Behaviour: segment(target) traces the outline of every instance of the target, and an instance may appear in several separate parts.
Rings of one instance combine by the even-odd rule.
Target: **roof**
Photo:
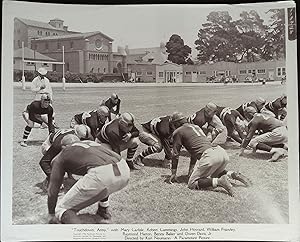
[[[128,49],[128,53],[126,54],[132,55],[145,54],[155,52],[161,52],[161,48],[159,47],[151,47],[149,48],[142,48]]]
[[[97,34],[101,34],[102,35],[106,38],[111,41],[113,41],[113,39],[111,38],[99,31],[93,31],[95,32],[78,33],[73,34],[69,34],[58,36],[53,36],[43,37],[35,40],[37,41],[50,40],[73,39],[77,39],[84,38],[84,39]]]
[[[155,52],[149,53],[143,57],[142,58],[143,61],[146,62],[150,62],[152,64],[162,64],[166,62],[167,60],[168,55],[167,57],[167,55],[159,51],[160,52]],[[149,60],[153,59],[152,60],[152,61]]]
[[[24,58],[29,59],[41,60],[50,61],[58,61],[55,59],[51,58],[36,51],[35,52],[31,49],[27,47],[24,47]],[[22,48],[21,48],[14,51],[14,58],[22,58]]]
[[[53,27],[53,26],[48,23],[32,20],[20,18],[15,18],[17,19],[24,23],[25,24],[29,26],[33,26],[36,27],[49,29],[56,30],[64,31],[64,29],[58,28]]]

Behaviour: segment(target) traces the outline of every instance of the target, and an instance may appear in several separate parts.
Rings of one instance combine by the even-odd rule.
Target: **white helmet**
[[[109,108],[106,106],[101,106],[97,109],[97,113],[98,115],[108,117],[109,113]]]
[[[88,139],[90,137],[91,131],[90,127],[86,126],[88,125],[81,124],[79,125],[77,125],[74,127],[75,133],[76,134],[78,138],[83,139]]]

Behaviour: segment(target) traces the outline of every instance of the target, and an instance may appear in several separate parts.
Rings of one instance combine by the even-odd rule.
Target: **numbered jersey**
[[[173,132],[172,128],[170,125],[170,121],[171,117],[169,116],[161,116],[163,117],[159,117],[155,118],[148,122],[141,125],[147,130],[147,131],[158,136],[161,139],[167,139],[171,137]]]
[[[65,171],[70,172],[77,175],[85,175],[90,168],[111,164],[115,164],[120,161],[121,157],[116,153],[100,144],[96,142],[92,141],[81,141],[75,143],[70,146],[66,147],[55,160],[55,162],[60,162]]]
[[[184,146],[189,153],[194,157],[200,158],[203,152],[208,149],[212,147],[211,143],[207,138],[203,131],[199,126],[191,124],[186,123],[174,131],[173,136],[173,143],[174,155],[179,154],[181,146]]]

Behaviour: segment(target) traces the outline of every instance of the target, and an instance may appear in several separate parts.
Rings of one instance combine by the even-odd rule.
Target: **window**
[[[281,67],[277,68],[277,76],[281,76],[281,68],[279,68]]]
[[[200,73],[199,71],[200,75],[205,75],[206,73],[206,71],[200,71]]]
[[[257,72],[259,74],[264,74],[265,73],[265,69],[258,69]]]
[[[106,68],[104,68],[103,71],[103,73],[106,73]]]
[[[193,74],[198,74],[198,72],[194,71],[193,70]]]
[[[246,74],[247,74],[247,71],[245,70],[240,70],[239,72],[241,75]]]
[[[142,76],[142,72],[136,72],[136,76]]]
[[[48,67],[50,65],[47,63],[43,63],[42,66],[44,67]]]
[[[164,74],[163,72],[159,72],[159,77],[162,78],[163,78]]]
[[[152,71],[147,71],[146,74],[148,76],[152,76]]]
[[[57,44],[57,49],[61,49],[61,43],[59,41]]]
[[[286,68],[284,67],[282,67],[282,75],[286,75]]]
[[[100,73],[100,68],[98,68],[98,73]]]
[[[191,75],[191,72],[185,72],[185,75]]]
[[[21,47],[21,42],[22,41],[18,40],[18,47],[21,48],[22,46]]]
[[[181,73],[177,72],[177,76],[178,75]]]
[[[73,41],[71,41],[70,44],[70,48],[73,49]]]
[[[225,76],[230,76],[230,70],[225,70]]]
[[[20,34],[20,29],[19,30],[18,28],[17,33]]]
[[[248,70],[248,74],[251,74],[252,72],[252,70]]]
[[[29,66],[34,66],[34,63],[32,62],[27,62],[26,65]]]

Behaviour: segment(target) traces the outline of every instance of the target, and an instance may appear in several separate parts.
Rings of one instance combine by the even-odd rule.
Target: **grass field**
[[[142,224],[150,224],[221,223],[288,223],[288,168],[287,157],[276,163],[267,162],[271,155],[264,153],[250,154],[249,150],[244,157],[238,157],[239,149],[237,143],[228,143],[225,147],[230,157],[229,170],[240,171],[250,178],[254,183],[252,187],[246,188],[237,182],[233,184],[236,196],[231,198],[221,188],[213,191],[194,191],[187,188],[187,180],[186,176],[189,164],[189,157],[185,154],[180,158],[178,173],[181,183],[169,184],[163,181],[170,175],[170,171],[161,165],[163,154],[154,155],[145,160],[146,165],[143,170],[131,172],[131,180],[126,188],[110,196],[112,223],[125,224],[137,223]],[[215,86],[147,87],[126,85],[120,87],[69,88],[65,91],[54,87],[54,107],[56,114],[56,121],[60,128],[68,128],[70,120],[74,114],[94,109],[98,106],[100,100],[109,96],[113,92],[117,92],[122,101],[121,112],[128,111],[133,113],[139,123],[144,122],[161,115],[171,114],[175,111],[180,111],[189,116],[199,110],[209,101],[213,101],[219,105],[237,108],[242,103],[254,99],[259,96],[272,100],[283,93],[285,86],[278,85],[254,86],[250,85],[236,86]],[[21,114],[26,105],[31,102],[33,95],[29,90],[23,91],[15,86],[14,90],[13,171],[13,224],[41,224],[46,223],[47,207],[47,195],[41,188],[41,182],[45,179],[44,174],[39,166],[39,162],[42,156],[40,146],[48,133],[47,129],[33,129],[29,138],[29,147],[21,147],[19,143],[21,141],[25,124]],[[83,210],[82,213],[95,213],[97,207],[93,205]],[[69,181],[67,179],[64,193],[68,188]],[[138,152],[145,147],[140,145]],[[124,157],[127,153],[121,153]]]

